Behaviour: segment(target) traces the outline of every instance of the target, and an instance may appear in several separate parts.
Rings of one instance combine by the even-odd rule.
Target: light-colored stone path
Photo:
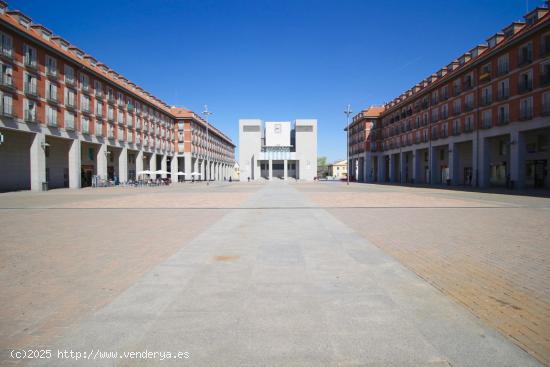
[[[102,308],[68,327],[59,339],[48,347],[86,351],[185,351],[190,353],[190,359],[156,361],[156,365],[233,366],[539,366],[537,361],[497,332],[486,326],[463,307],[458,305],[323,209],[317,207],[291,185],[275,182],[267,184],[242,204],[243,209],[231,210],[171,256],[153,268]],[[36,365],[77,365],[120,366],[151,365],[154,361],[129,359],[82,361],[52,359],[47,363],[36,361]]]

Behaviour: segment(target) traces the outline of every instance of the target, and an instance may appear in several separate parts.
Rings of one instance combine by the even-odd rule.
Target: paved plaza
[[[308,183],[273,181],[252,183],[178,184],[170,187],[55,190],[43,193],[24,192],[0,194],[0,287],[0,365],[97,366],[173,365],[214,366],[548,366],[550,357],[550,198],[379,185],[324,182]],[[12,349],[53,349],[52,359],[17,361],[9,357]],[[151,359],[123,357],[121,353],[146,351],[188,352],[188,359]],[[58,359],[57,350],[70,350],[87,355],[91,360]],[[117,358],[107,358],[104,352],[118,352]]]

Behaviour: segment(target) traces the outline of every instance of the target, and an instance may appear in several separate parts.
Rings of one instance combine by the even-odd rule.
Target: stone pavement
[[[277,182],[260,185],[239,184],[209,188],[204,192],[248,193],[238,207],[231,209],[203,209],[189,210],[174,208],[145,212],[141,209],[113,210],[62,209],[46,212],[62,222],[75,218],[95,220],[98,212],[111,219],[112,211],[137,213],[144,217],[131,240],[141,245],[139,234],[156,227],[159,219],[168,220],[157,235],[146,238],[154,244],[132,258],[154,257],[129,276],[123,274],[134,266],[133,262],[120,265],[103,248],[99,257],[87,252],[84,263],[111,261],[109,275],[98,274],[108,287],[119,278],[124,279],[111,297],[99,297],[104,303],[70,318],[72,323],[62,324],[61,317],[51,320],[51,327],[58,325],[55,335],[46,335],[34,346],[30,338],[25,347],[44,346],[96,354],[96,350],[126,352],[154,351],[189,352],[190,358],[159,361],[123,358],[83,361],[53,359],[36,361],[30,365],[64,365],[123,366],[146,365],[247,366],[539,366],[537,361],[506,338],[385,253],[301,192],[308,187]],[[21,219],[34,214],[31,222],[44,220],[45,210],[26,208],[0,211],[0,224],[4,225],[11,214]],[[190,222],[193,226],[206,220],[211,224],[186,237],[186,221],[205,213],[216,216]],[[2,288],[33,269],[19,273],[2,262]],[[16,301],[3,297],[1,301],[17,314],[17,308],[28,309],[26,302],[35,300],[30,296]],[[73,281],[85,288],[92,277],[82,279],[77,269],[72,269]],[[115,247],[129,248],[121,234],[119,240],[110,244],[115,254],[124,257]],[[11,346],[8,338],[2,338],[3,362],[10,362],[6,352]],[[67,234],[57,233],[57,226],[42,236],[60,236],[63,245]],[[69,282],[63,266],[59,266],[57,276]],[[2,254],[11,255],[16,249],[6,250],[6,240],[2,239]],[[23,316],[37,324],[42,321],[32,313]],[[169,235],[162,256],[155,253],[163,248],[163,235]],[[118,230],[111,227],[103,234],[106,239]],[[73,297],[61,301],[69,305],[78,300]],[[94,223],[95,232],[108,222]],[[8,319],[2,310],[2,331]],[[119,233],[127,231],[128,220]],[[51,207],[51,203],[42,202],[42,206]],[[35,260],[37,269],[44,266]]]
[[[323,207],[367,239],[469,310],[546,364],[550,364],[550,210],[550,198],[488,193],[465,192],[428,188],[416,188],[386,185],[353,184],[349,186],[304,184],[297,187],[318,205]]]

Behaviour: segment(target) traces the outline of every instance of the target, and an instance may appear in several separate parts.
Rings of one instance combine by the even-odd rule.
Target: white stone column
[[[139,150],[136,159],[136,179],[140,177],[138,177],[138,172],[143,171],[143,151],[141,150]]]
[[[406,153],[402,152],[400,152],[399,155],[399,175],[400,183],[403,184],[407,182],[405,182],[406,158]]]
[[[166,172],[167,170],[167,154],[163,154],[161,160],[161,170]],[[163,178],[167,178],[167,174],[165,173],[164,173],[160,176]]]
[[[124,182],[128,181],[128,152],[126,147],[123,147],[119,155],[118,160],[118,167],[119,173],[118,171],[119,180],[120,182]]]
[[[189,180],[192,179],[191,173],[193,173],[192,160],[191,153],[186,153],[188,152],[184,153],[184,166],[185,180]]]
[[[107,145],[105,144],[101,144],[98,150],[97,155],[97,175],[102,179],[107,179]]]
[[[490,159],[490,152],[489,148],[491,143],[485,138],[480,138],[478,144],[479,144],[478,151],[478,176],[479,174],[478,181],[478,187],[485,188],[489,186],[490,176],[490,165],[489,167]]]
[[[420,171],[421,154],[419,150],[413,150],[412,155],[413,153],[412,162],[412,173],[413,183],[416,184],[420,183],[420,175],[421,169]]]
[[[31,189],[33,191],[42,191],[42,183],[46,181],[46,165],[45,146],[44,148],[45,140],[45,135],[41,133],[35,133],[30,149],[30,167]]]
[[[460,183],[459,160],[459,149],[457,143],[450,143],[448,147],[448,156],[449,176],[451,185],[457,185]]]
[[[179,166],[179,157],[178,159],[177,155],[173,155],[171,159],[171,165],[170,169],[171,175],[171,181],[174,182],[178,182],[180,176],[178,176]]]
[[[156,157],[156,153],[152,153],[150,158],[149,161],[149,170],[152,171],[156,171],[157,169],[156,161],[157,163]],[[153,178],[153,179],[157,177],[157,175],[152,173],[151,178]]]
[[[394,165],[395,167],[395,161],[394,154],[390,154],[389,157],[389,180],[391,183],[395,182],[396,178],[395,177],[395,170]]]
[[[68,154],[69,184],[69,188],[81,188],[81,144],[80,140],[76,139],[72,140],[70,148]]]
[[[386,178],[385,165],[386,160],[384,155],[382,154],[378,156],[378,175],[377,173],[378,178],[378,182],[385,182]]]
[[[429,174],[430,176],[429,180],[429,184],[433,185],[436,184],[437,180],[438,169],[437,168],[438,157],[436,156],[436,152],[437,152],[436,148],[432,146],[429,151]]]
[[[510,179],[514,184],[514,189],[524,189],[526,185],[525,179],[526,173],[525,154],[526,156],[526,147],[524,135],[522,132],[516,130],[511,132],[510,137]]]
[[[272,159],[269,159],[269,168],[268,179],[271,180],[272,178],[273,172]]]
[[[284,162],[283,179],[286,180],[287,180],[288,176],[288,160],[284,160],[283,162]]]

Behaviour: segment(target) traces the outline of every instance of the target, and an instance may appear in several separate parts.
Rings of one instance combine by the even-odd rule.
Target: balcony
[[[115,100],[113,96],[112,95],[108,95],[107,100],[108,103],[110,104],[114,104],[115,102]]]
[[[456,85],[453,88],[453,90],[454,96],[458,96],[461,92],[461,87]]]
[[[453,135],[455,136],[460,135],[461,131],[460,126],[454,126],[452,132]]]
[[[473,125],[474,124],[469,123],[471,124],[466,124],[464,127],[464,132],[469,133],[467,132],[472,132],[474,130]]]
[[[38,71],[38,65],[36,61],[34,60],[30,60],[26,58],[25,59],[24,66],[28,69],[35,70],[33,71]]]
[[[491,76],[490,72],[484,72],[486,73],[482,73],[479,78],[480,83],[485,83],[490,81],[491,80]]]
[[[501,76],[505,75],[509,73],[509,68],[508,64],[504,64],[506,65],[499,66],[499,68],[497,70],[497,76]]]
[[[520,110],[520,120],[524,121],[527,120],[531,120],[533,117],[533,110],[534,109],[530,108],[525,110]]]
[[[483,122],[482,123],[481,128],[486,129],[488,129],[492,127],[492,120],[490,119],[486,119],[481,121]]]
[[[13,61],[13,50],[11,49],[0,50],[0,57],[5,60],[10,61],[10,62]]]
[[[472,104],[465,104],[464,109],[467,112],[469,112],[473,110],[474,108]]]
[[[11,91],[15,90],[15,87],[12,76],[10,75],[2,75],[2,77],[0,79],[0,87],[2,87],[4,89]]]
[[[464,89],[465,91],[470,90],[474,87],[474,85],[471,81],[467,81],[464,86]]]
[[[33,85],[27,83],[26,85],[25,83],[25,93],[27,96],[36,98],[38,97],[38,93],[36,85],[33,86]]]
[[[85,114],[89,114],[91,113],[90,108],[89,106],[81,106],[81,112]]]
[[[36,111],[25,110],[24,118],[25,122],[31,123],[35,123],[37,122],[37,118]]]
[[[95,92],[95,97],[98,98],[103,98],[103,92],[100,90],[96,89]]]
[[[82,86],[81,91],[83,93],[89,95],[91,94],[90,88],[87,86]]]
[[[492,103],[492,99],[491,96],[482,96],[480,105],[483,106],[487,106],[491,104]]]
[[[505,89],[503,90],[499,90],[497,95],[497,99],[498,101],[502,101],[508,99],[509,97],[509,89]]]
[[[518,63],[518,67],[521,67],[529,64],[532,63],[533,59],[531,55],[522,55],[519,60]]]
[[[549,116],[550,114],[550,103],[545,103],[547,104],[543,104],[542,107],[541,115],[544,116]]]
[[[545,86],[550,84],[550,73],[545,73],[540,76],[540,86]]]
[[[531,80],[527,81],[520,82],[519,86],[518,84],[518,92],[521,94],[529,92],[533,90],[533,84]]]
[[[65,126],[65,130],[73,131],[75,130],[75,126],[74,121],[66,121]]]
[[[70,78],[66,76],[65,79],[65,84],[66,86],[70,86],[74,87],[75,86],[75,82],[74,78]]]
[[[50,79],[56,80],[58,79],[58,75],[57,70],[53,70],[49,68],[47,68],[46,71],[46,76]]]
[[[75,101],[70,99],[66,99],[65,104],[65,105],[68,109],[72,109],[72,110],[76,109],[76,105]]]
[[[497,125],[501,126],[509,123],[509,115],[507,114],[503,114],[505,115],[499,115],[497,121]]]
[[[53,127],[57,127],[58,125],[57,120],[55,119],[48,119],[47,122],[47,126]]]

